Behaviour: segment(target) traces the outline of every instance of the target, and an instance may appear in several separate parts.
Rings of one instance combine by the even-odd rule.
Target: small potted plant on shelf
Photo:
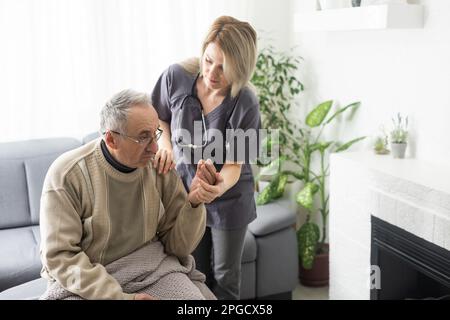
[[[387,147],[388,145],[388,136],[385,132],[384,128],[383,127],[381,128],[382,134],[379,135],[375,137],[374,144],[374,152],[377,154],[382,155],[389,154],[390,151],[389,151]]]
[[[390,134],[390,138],[392,154],[393,158],[399,158],[401,159],[405,157],[405,153],[407,146],[408,133],[407,129],[408,125],[408,117],[403,118],[399,112],[396,117],[392,119],[394,127]]]
[[[389,152],[389,150],[387,148],[387,138],[382,136],[378,136],[375,138],[374,147],[374,152],[377,154],[381,155],[388,154]]]

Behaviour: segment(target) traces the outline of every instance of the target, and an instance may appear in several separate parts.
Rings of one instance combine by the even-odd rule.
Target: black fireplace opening
[[[450,251],[436,245],[376,217],[372,216],[371,221],[372,225],[371,258],[371,300],[379,300],[422,299],[450,300]]]

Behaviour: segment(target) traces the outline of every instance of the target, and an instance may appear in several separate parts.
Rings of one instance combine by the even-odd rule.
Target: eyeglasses
[[[154,136],[140,137],[135,137],[129,136],[125,134],[112,130],[108,130],[111,132],[122,136],[140,145],[141,146],[147,145],[153,143],[154,141],[158,141],[161,136],[163,132],[163,130],[159,128],[156,131]]]

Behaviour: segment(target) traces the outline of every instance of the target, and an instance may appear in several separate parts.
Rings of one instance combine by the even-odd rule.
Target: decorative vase
[[[407,145],[407,143],[391,143],[391,151],[393,158],[397,158],[402,159],[405,157],[405,153]]]

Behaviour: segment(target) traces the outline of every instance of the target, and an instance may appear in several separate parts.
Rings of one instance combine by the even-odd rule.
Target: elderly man
[[[152,160],[158,149],[157,141],[161,134],[158,124],[158,117],[147,94],[126,90],[115,95],[101,110],[101,126],[103,137],[62,155],[51,166],[45,180],[41,201],[41,258],[43,263],[42,276],[50,281],[44,299],[68,298],[67,292],[76,298],[91,299],[150,299],[157,298],[192,299],[215,298],[199,277],[194,281],[192,276],[196,271],[190,255],[201,239],[205,229],[206,216],[203,191],[194,180],[189,195],[173,170],[166,175],[158,174],[152,165]],[[149,268],[150,276],[141,273],[143,268]],[[149,243],[154,245],[142,251]]]

